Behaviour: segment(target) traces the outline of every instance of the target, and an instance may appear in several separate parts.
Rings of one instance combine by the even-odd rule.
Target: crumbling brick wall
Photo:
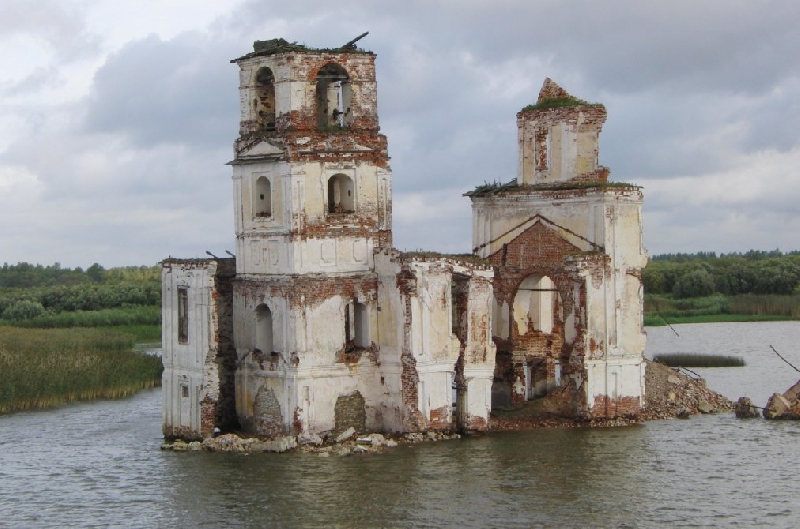
[[[341,395],[337,398],[335,406],[335,433],[340,433],[352,427],[358,432],[366,432],[366,415],[365,400],[359,390],[347,395]]]

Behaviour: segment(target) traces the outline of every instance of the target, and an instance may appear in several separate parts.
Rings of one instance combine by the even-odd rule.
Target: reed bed
[[[745,361],[742,357],[719,355],[710,355],[687,353],[673,353],[669,354],[654,355],[653,360],[671,367],[742,367],[746,365]]]
[[[0,413],[52,406],[82,400],[126,397],[142,389],[160,386],[162,366],[160,358],[134,352],[134,335],[100,329],[84,328],[60,329],[36,329],[9,327],[0,327]]]
[[[743,314],[768,315],[779,315],[795,319],[800,318],[800,294],[790,295],[760,295],[746,294],[731,297],[730,304],[730,309],[732,313]]]

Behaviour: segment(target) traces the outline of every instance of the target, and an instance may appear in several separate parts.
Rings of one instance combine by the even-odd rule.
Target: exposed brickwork
[[[498,349],[495,367],[495,379],[511,386],[517,381],[525,381],[525,364],[529,365],[536,378],[544,377],[551,385],[555,383],[555,361],[560,360],[562,367],[562,377],[567,375],[575,368],[569,367],[572,357],[581,364],[585,347],[580,339],[584,328],[585,286],[579,272],[578,262],[593,264],[597,259],[584,259],[597,254],[583,252],[539,221],[487,258],[495,267],[494,286],[494,297],[501,303],[508,303],[512,314],[511,332],[508,339],[495,339]],[[530,322],[525,333],[520,333],[517,323],[513,319],[514,300],[522,282],[531,275],[546,276],[552,280],[557,291],[554,296],[553,327],[550,333],[535,329]],[[573,317],[576,339],[572,344],[565,340],[565,321],[570,313]],[[526,395],[511,390],[512,403],[519,403],[527,399]],[[575,299],[576,286],[579,294],[579,299]],[[501,350],[511,354],[500,355]]]
[[[216,288],[214,293],[217,312],[216,317],[216,334],[215,339],[217,346],[216,362],[218,366],[219,380],[219,395],[213,418],[213,426],[203,421],[202,431],[204,435],[211,435],[215,426],[224,431],[230,431],[239,428],[235,397],[235,374],[237,366],[237,358],[233,338],[233,286],[232,282],[235,275],[235,259],[219,259],[216,280]]]
[[[260,436],[267,437],[273,437],[287,434],[283,418],[279,403],[272,389],[264,386],[257,393],[253,405],[253,416],[244,421],[242,425],[245,430]]]
[[[488,430],[490,426],[489,421],[481,417],[470,416],[467,423],[464,428],[465,430],[470,431],[483,431]]]
[[[365,400],[360,392],[357,391],[349,395],[342,395],[337,398],[335,406],[335,428],[334,432],[337,434],[343,432],[352,426],[358,432],[366,432],[366,415]]]
[[[452,410],[451,406],[442,406],[442,407],[430,410],[430,419],[427,424],[428,430],[449,430],[453,428],[453,425],[451,421]]]
[[[419,377],[416,367],[416,359],[411,351],[411,331],[412,319],[411,298],[416,295],[417,280],[415,274],[406,267],[397,274],[396,285],[402,296],[404,304],[403,331],[403,340],[401,352],[401,363],[402,367],[401,378],[401,396],[406,415],[409,428],[413,430],[420,430],[425,421],[418,407],[418,389]]]
[[[236,279],[234,286],[235,295],[244,298],[248,306],[255,306],[272,298],[279,298],[288,300],[290,308],[307,306],[312,307],[316,306],[323,301],[338,296],[348,299],[356,299],[368,301],[374,301],[377,297],[377,275],[370,273],[357,275],[332,277],[320,275],[288,276],[270,276],[258,279],[241,277]]]
[[[616,398],[612,398],[608,396],[596,396],[588,418],[593,419],[608,419],[620,417],[637,417],[641,411],[642,403],[640,398],[628,397]]]

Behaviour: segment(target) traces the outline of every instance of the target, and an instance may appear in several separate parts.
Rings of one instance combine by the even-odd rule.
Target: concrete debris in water
[[[799,381],[783,394],[775,393],[770,397],[763,411],[763,415],[765,419],[776,420],[800,420],[800,379]]]
[[[736,403],[734,408],[735,416],[738,418],[758,418],[761,416],[761,412],[759,408],[752,404],[752,401],[747,397],[740,397]]]

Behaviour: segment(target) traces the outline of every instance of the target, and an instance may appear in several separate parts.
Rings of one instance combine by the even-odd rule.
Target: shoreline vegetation
[[[2,378],[0,385],[0,413],[37,409],[84,400],[127,397],[143,389],[160,386],[162,366],[160,357],[134,351],[135,335],[106,329],[71,328],[65,329],[32,329],[0,326],[0,371]]]

